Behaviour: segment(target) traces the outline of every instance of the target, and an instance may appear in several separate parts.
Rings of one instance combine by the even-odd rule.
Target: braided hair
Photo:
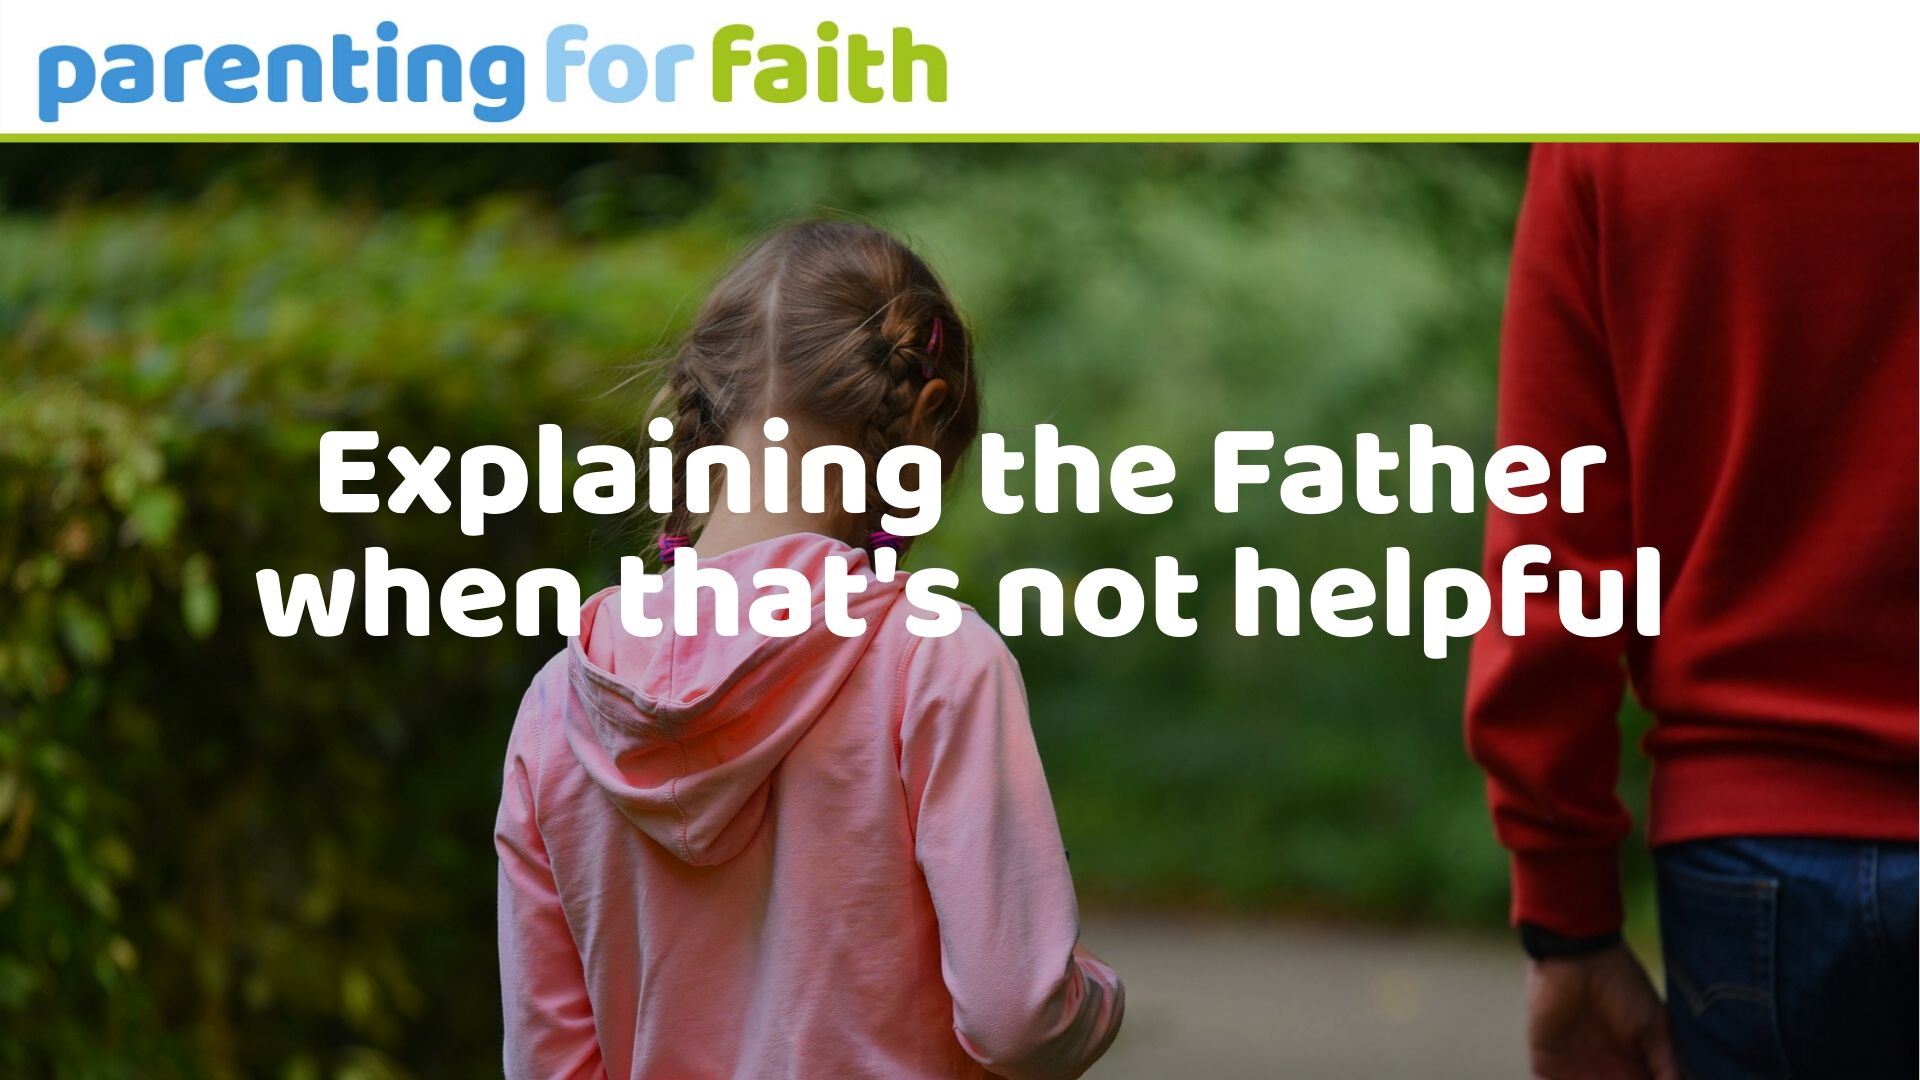
[[[687,505],[687,459],[692,450],[726,441],[738,425],[760,415],[803,416],[823,424],[866,461],[868,530],[878,533],[880,517],[896,509],[882,504],[872,480],[885,453],[912,440],[936,450],[948,475],[977,435],[980,419],[979,379],[972,362],[970,333],[934,271],[899,239],[880,229],[854,222],[822,220],[786,225],[752,248],[718,282],[671,360],[651,413],[672,417],[673,507],[662,524],[666,536],[692,535],[699,527]],[[949,388],[917,431],[913,414],[925,386],[938,378]]]

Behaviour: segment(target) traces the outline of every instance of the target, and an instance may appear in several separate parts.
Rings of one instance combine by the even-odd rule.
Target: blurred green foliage
[[[989,516],[965,481],[918,560],[952,566],[991,618],[997,577],[1023,564],[1075,575],[1108,564],[1146,575],[1161,552],[1201,575],[1198,636],[1016,640],[1080,889],[1095,904],[1214,905],[1497,924],[1504,901],[1503,869],[1458,732],[1465,653],[1433,663],[1406,639],[1236,638],[1226,577],[1238,543],[1303,576],[1346,564],[1376,573],[1387,545],[1412,547],[1416,569],[1477,564],[1478,520],[1454,515],[1295,519],[1255,492],[1235,517],[1211,512],[1209,447],[1222,428],[1275,430],[1281,446],[1379,432],[1392,449],[1416,421],[1480,455],[1491,445],[1498,312],[1524,154],[1502,147],[795,147],[189,149],[147,169],[144,149],[20,152],[0,181],[0,660],[0,1074],[73,1077],[251,1076],[364,1078],[485,1074],[497,1068],[491,828],[504,736],[525,683],[557,639],[427,637],[271,638],[260,619],[252,574],[354,568],[372,543],[437,582],[458,567],[568,567],[594,588],[639,541],[632,523],[529,512],[498,521],[479,539],[430,514],[325,517],[316,503],[316,439],[328,428],[373,428],[412,447],[504,443],[530,453],[536,423],[562,422],[570,443],[634,440],[647,396],[646,368],[738,245],[769,224],[816,209],[855,214],[903,231],[939,266],[979,326],[991,426],[1023,449],[1037,421],[1103,453],[1151,441],[1180,462],[1175,511],[1157,518]]]

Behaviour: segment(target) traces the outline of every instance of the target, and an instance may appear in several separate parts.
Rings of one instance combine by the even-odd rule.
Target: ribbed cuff
[[[1617,850],[1578,850],[1567,852],[1515,852],[1511,858],[1512,888],[1512,919],[1515,924],[1526,922],[1571,938],[1593,937],[1619,931],[1623,920],[1622,894]]]

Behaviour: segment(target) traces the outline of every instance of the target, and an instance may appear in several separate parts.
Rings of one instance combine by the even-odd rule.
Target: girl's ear
[[[910,430],[915,437],[929,435],[933,429],[931,421],[948,397],[951,388],[945,379],[934,378],[929,380],[923,387],[914,405],[910,420]]]

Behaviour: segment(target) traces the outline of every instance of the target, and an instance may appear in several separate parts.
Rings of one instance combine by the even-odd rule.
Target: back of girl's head
[[[674,358],[655,410],[673,402],[676,509],[666,522],[666,533],[685,533],[691,524],[685,508],[684,463],[692,449],[725,441],[761,417],[776,416],[823,429],[866,455],[869,471],[888,450],[911,441],[935,448],[949,474],[977,435],[980,415],[978,377],[972,361],[971,337],[941,282],[926,263],[895,236],[874,227],[844,221],[812,221],[782,227],[745,254],[715,286]],[[925,388],[937,379],[946,385],[916,425],[913,414]],[[869,492],[870,519],[884,512]]]

